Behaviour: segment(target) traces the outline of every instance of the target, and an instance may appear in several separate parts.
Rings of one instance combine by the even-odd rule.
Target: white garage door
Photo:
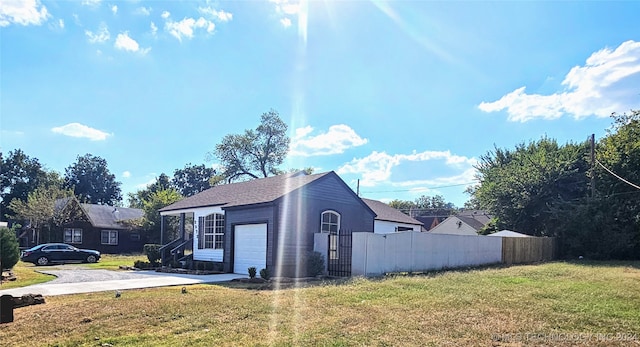
[[[234,243],[234,273],[241,274],[248,274],[248,267],[255,267],[258,273],[261,269],[266,268],[267,240],[267,224],[253,224],[249,225],[241,225],[235,226]]]

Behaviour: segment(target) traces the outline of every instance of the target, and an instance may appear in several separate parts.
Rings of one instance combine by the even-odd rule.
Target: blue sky
[[[3,153],[19,148],[49,168],[61,172],[85,152],[105,158],[125,193],[142,188],[161,173],[170,174],[189,163],[217,165],[204,159],[224,135],[258,126],[260,114],[274,108],[289,125],[292,147],[283,169],[313,167],[319,172],[334,170],[355,190],[359,178],[362,196],[385,201],[439,194],[460,207],[468,199],[463,190],[474,181],[473,164],[494,146],[512,148],[519,143],[547,136],[563,142],[585,140],[592,133],[601,138],[610,124],[609,114],[640,108],[640,2],[566,2],[290,1],[72,1],[0,0],[1,63],[0,88],[0,146]]]

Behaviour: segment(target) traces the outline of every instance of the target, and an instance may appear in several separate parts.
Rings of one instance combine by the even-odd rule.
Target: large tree
[[[39,162],[37,158],[28,157],[20,148],[9,152],[5,159],[0,151],[0,196],[2,200],[0,203],[0,209],[2,213],[0,220],[6,220],[6,215],[11,215],[16,213],[9,206],[10,202],[15,199],[26,201],[29,193],[36,189],[40,185],[54,179],[53,174],[48,174]]]
[[[157,177],[155,182],[149,184],[146,188],[133,193],[128,194],[129,207],[141,209],[144,211],[144,217],[135,222],[135,226],[145,230],[148,234],[148,238],[149,242],[154,243],[160,242],[161,220],[159,209],[178,201],[183,198],[179,191],[173,185],[168,175],[162,173]],[[176,237],[178,228],[178,218],[168,217],[166,221],[165,229],[170,240]]]
[[[554,139],[543,138],[534,142],[518,144],[514,150],[497,148],[481,157],[476,167],[480,184],[470,191],[479,206],[496,216],[499,228],[514,229],[519,232],[537,236],[558,236],[561,231],[558,227],[564,213],[578,199],[583,198],[588,190],[588,178],[589,162],[585,156],[588,152],[588,143],[559,145]]]
[[[173,187],[177,189],[181,194],[182,196],[187,197],[198,193],[207,189],[211,188],[212,178],[215,178],[217,173],[213,168],[207,167],[204,165],[193,165],[189,163],[182,169],[177,169],[174,171],[174,175],[171,181]]]
[[[182,199],[182,197],[178,191],[172,188],[167,189],[163,189],[152,192],[144,202],[142,208],[144,212],[143,228],[149,232],[149,239],[155,242],[159,242],[159,238],[161,230],[161,217],[158,210]],[[167,221],[168,240],[174,240],[177,236],[177,218]]]
[[[153,183],[149,184],[146,188],[138,190],[134,193],[128,193],[128,197],[129,207],[134,208],[142,209],[144,206],[144,202],[148,200],[152,194],[160,190],[173,189],[174,187],[168,175],[161,173],[156,179]]]
[[[499,228],[513,228],[519,231],[535,235],[559,236],[562,254],[569,257],[583,256],[603,259],[640,258],[640,111],[633,111],[629,114],[613,114],[613,125],[595,147],[595,156],[592,161],[590,143],[567,144],[560,146],[553,140],[547,139],[517,146],[515,150],[496,149],[482,157],[477,166],[480,184],[471,190],[473,201],[496,215]]]
[[[212,153],[207,154],[210,159],[217,159],[223,168],[222,176],[229,182],[240,179],[266,177],[280,173],[278,166],[282,164],[288,152],[290,139],[287,134],[287,125],[280,118],[276,111],[272,110],[261,115],[261,124],[254,130],[248,129],[242,134],[230,134],[225,136]]]
[[[427,195],[423,195],[412,201],[395,199],[389,202],[389,206],[399,210],[411,216],[431,216],[435,215],[442,216],[447,216],[453,214],[455,211],[455,206],[452,202],[447,202],[442,195],[429,196]]]
[[[588,201],[588,207],[598,219],[589,226],[590,238],[594,240],[593,247],[593,252],[603,258],[640,258],[640,110],[635,110],[628,114],[612,114],[613,124],[606,136],[599,141],[596,148],[596,158],[594,170],[594,197]]]
[[[106,160],[100,157],[89,154],[82,156],[78,156],[75,163],[66,168],[65,173],[65,187],[73,190],[75,194],[81,201],[95,204],[114,205],[118,205],[122,199],[120,183],[115,180],[115,176],[108,169]]]
[[[16,213],[10,217],[13,219],[27,222],[26,227],[36,231],[36,243],[52,241],[49,235],[53,228],[78,219],[84,215],[78,211],[77,205],[67,204],[69,200],[75,198],[71,190],[65,190],[55,186],[49,186],[43,185],[30,192],[26,201],[17,199],[12,200],[9,206]]]

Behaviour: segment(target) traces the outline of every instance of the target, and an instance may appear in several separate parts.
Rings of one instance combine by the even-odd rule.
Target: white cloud
[[[170,14],[171,13],[167,11],[163,11],[161,15],[162,18],[165,19],[169,18]]]
[[[153,21],[152,23],[151,21],[150,26],[151,32],[153,36],[156,36],[158,28]]]
[[[131,176],[131,175],[130,171],[125,171],[121,174],[122,178],[130,178]]]
[[[472,179],[474,170],[473,166],[476,162],[476,158],[469,158],[451,154],[450,151],[426,151],[418,153],[390,155],[384,152],[373,151],[369,156],[358,159],[354,159],[337,170],[337,174],[355,174],[361,176],[361,186],[374,186],[381,183],[389,183],[396,186],[413,186],[421,184],[450,184],[467,183]],[[401,164],[409,162],[427,162],[429,161],[441,161],[444,167],[458,171],[462,171],[462,173],[449,177],[445,177],[418,181],[391,182],[392,171]]]
[[[65,26],[65,23],[63,19],[58,19],[49,23],[48,27],[52,30],[56,31],[60,31],[64,30]]]
[[[205,29],[209,33],[213,33],[215,29],[215,24],[211,21],[207,20],[202,17],[197,19],[191,18],[185,18],[180,21],[174,21],[168,20],[165,24],[165,29],[173,36],[182,42],[182,36],[190,39],[193,38],[195,28],[196,29]]]
[[[149,7],[149,8],[143,6],[138,8],[134,11],[134,14],[146,16],[149,16],[152,10],[153,9]]]
[[[274,4],[276,7],[276,11],[279,13],[287,15],[296,15],[300,13],[301,6],[299,1],[279,0],[270,0],[270,2]]]
[[[306,21],[306,16],[301,5],[301,1],[279,0],[270,0],[269,2],[273,3],[275,7],[276,12],[280,18],[279,21],[284,28],[289,28],[292,24],[291,17],[295,17],[301,20]],[[307,23],[301,23],[303,26]]]
[[[99,5],[100,4],[102,0],[82,0],[81,4],[87,6],[94,6],[94,7]]]
[[[464,170],[461,174],[445,177],[438,177],[433,179],[417,180],[412,180],[394,183],[394,186],[399,187],[410,187],[422,186],[424,187],[414,188],[411,190],[420,190],[427,189],[423,186],[429,186],[433,187],[453,185],[466,184],[475,181],[477,172],[475,168],[471,167]]]
[[[139,184],[134,187],[137,189],[144,189],[148,187],[149,185],[154,184],[157,180],[158,175],[155,173],[150,173],[145,176],[146,177],[149,179],[146,182],[142,183]]]
[[[290,154],[300,156],[309,156],[328,155],[344,153],[346,149],[359,146],[366,144],[369,141],[360,137],[353,129],[346,125],[342,124],[331,126],[327,132],[312,136],[313,128],[309,126],[302,128],[296,129],[294,136],[293,136],[290,148]]]
[[[145,55],[151,48],[141,49],[137,41],[130,37],[129,36],[128,32],[124,32],[117,35],[114,45],[115,48],[121,50],[132,52],[139,52]]]
[[[201,7],[197,10],[202,14],[210,16],[213,19],[223,22],[227,22],[231,20],[232,20],[233,16],[232,14],[223,10],[218,11],[210,7],[204,8]]]
[[[509,120],[524,122],[535,118],[556,119],[565,115],[571,115],[578,120],[589,116],[607,117],[613,112],[624,112],[638,105],[638,91],[636,86],[640,83],[640,42],[630,40],[623,43],[614,50],[605,48],[592,54],[586,61],[585,66],[575,66],[567,74],[562,84],[566,89],[549,95],[533,94],[527,94],[524,87],[519,88],[503,96],[499,100],[492,102],[483,102],[477,107],[484,112],[495,112],[507,110]]]
[[[102,43],[109,40],[110,38],[110,34],[107,27],[105,23],[101,23],[99,28],[97,32],[93,32],[89,30],[85,30],[85,34],[88,38],[89,43]]]
[[[114,15],[116,15],[118,11],[118,7],[117,5],[113,5],[111,8],[111,12],[112,11]]]
[[[285,18],[280,19],[280,23],[286,28],[290,27],[292,23],[290,19],[285,17]]]
[[[3,0],[0,6],[0,27],[4,27],[12,24],[19,24],[24,26],[31,25],[41,25],[44,20],[45,22],[50,15],[46,7],[41,4],[39,0]]]
[[[85,125],[78,123],[70,123],[63,126],[55,127],[50,130],[55,133],[61,134],[66,136],[82,138],[87,138],[93,141],[100,141],[105,140],[112,135],[103,131],[89,127]]]

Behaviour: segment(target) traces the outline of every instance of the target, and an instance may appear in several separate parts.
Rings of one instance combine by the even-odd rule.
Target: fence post
[[[13,296],[9,295],[2,295],[0,298],[0,323],[9,323],[14,321],[14,316],[13,312],[14,308],[14,303]]]

